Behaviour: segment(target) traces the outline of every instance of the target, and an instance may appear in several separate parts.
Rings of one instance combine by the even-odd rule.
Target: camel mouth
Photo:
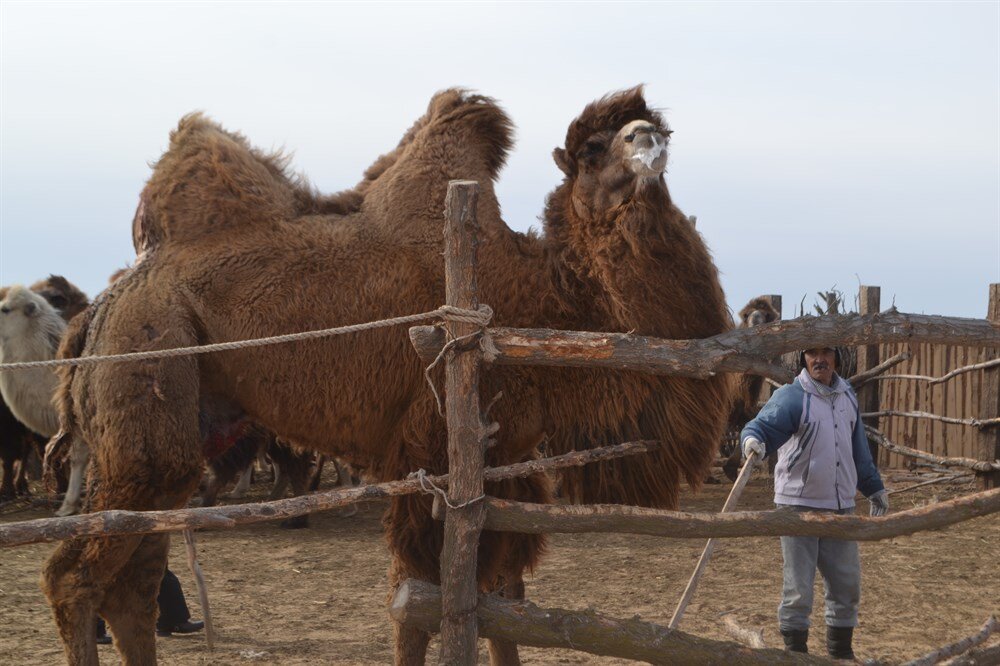
[[[630,168],[639,176],[643,177],[658,176],[666,171],[667,161],[667,139],[656,132],[639,135],[630,145],[634,151],[629,161]]]

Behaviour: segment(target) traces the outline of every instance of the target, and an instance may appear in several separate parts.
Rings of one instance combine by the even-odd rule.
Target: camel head
[[[31,285],[31,290],[40,295],[59,312],[65,320],[71,319],[77,314],[83,311],[90,304],[87,296],[79,289],[62,276],[56,275],[52,275]]]
[[[581,218],[594,220],[604,218],[607,212],[628,201],[639,188],[660,185],[667,165],[667,146],[671,133],[660,114],[646,106],[641,86],[609,95],[588,105],[583,112],[569,127],[564,148],[557,148],[553,153],[555,161],[565,175],[574,211]]]
[[[739,311],[739,328],[748,328],[773,322],[780,318],[778,313],[771,304],[770,302],[762,297],[757,297],[748,302],[746,306]]]
[[[22,285],[12,285],[7,290],[6,296],[0,303],[0,341],[5,341],[29,335],[31,331],[37,328],[37,323],[47,311],[54,310],[43,297],[33,292]]]

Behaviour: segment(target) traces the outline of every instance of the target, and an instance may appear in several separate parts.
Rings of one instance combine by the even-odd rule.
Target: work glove
[[[757,458],[756,463],[759,464],[764,460],[766,454],[764,445],[754,437],[750,436],[745,439],[742,444],[742,450],[744,459],[748,459],[751,453],[757,453]]]
[[[884,515],[888,512],[889,506],[888,492],[883,489],[874,494],[868,498],[870,503],[870,517],[879,517]]]

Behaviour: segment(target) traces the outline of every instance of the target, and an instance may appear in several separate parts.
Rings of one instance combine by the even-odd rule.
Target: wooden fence
[[[811,345],[871,345],[913,342],[1000,348],[1000,327],[990,321],[892,313],[823,317],[770,324],[758,330],[732,331],[702,340],[663,340],[619,333],[490,328],[467,315],[488,312],[477,300],[475,274],[476,256],[475,183],[451,183],[448,192],[445,253],[447,304],[465,315],[446,319],[447,333],[436,327],[412,327],[410,337],[422,357],[445,362],[449,463],[448,479],[423,477],[260,504],[155,512],[108,511],[67,518],[54,518],[0,526],[0,547],[80,536],[177,531],[199,527],[225,527],[304,514],[371,498],[419,492],[435,492],[434,516],[445,520],[444,546],[441,555],[441,590],[414,580],[401,586],[392,604],[392,617],[411,626],[441,631],[441,664],[476,664],[476,640],[481,635],[512,643],[566,648],[662,663],[830,663],[825,658],[766,650],[747,650],[636,620],[616,620],[593,613],[539,609],[528,602],[479,596],[476,583],[476,556],[481,529],[533,533],[572,532],[620,532],[692,538],[806,534],[851,539],[884,539],[1000,512],[1000,488],[994,487],[1000,464],[994,463],[993,437],[1000,428],[980,429],[974,460],[988,491],[879,518],[771,512],[701,515],[624,506],[559,506],[526,504],[486,497],[483,480],[540,471],[540,461],[512,465],[506,470],[484,470],[484,454],[499,424],[485,423],[478,396],[478,369],[483,358],[497,364],[616,368],[704,379],[718,372],[751,372],[789,382],[791,372],[766,360]],[[989,381],[980,385],[980,410],[996,416],[998,395]],[[611,448],[601,455],[636,453],[650,443],[638,442]],[[563,455],[565,464],[581,464],[599,452]],[[989,319],[998,319],[992,307]]]

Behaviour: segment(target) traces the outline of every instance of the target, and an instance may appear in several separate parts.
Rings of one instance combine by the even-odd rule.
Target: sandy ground
[[[351,518],[329,513],[315,515],[309,530],[287,531],[271,523],[199,534],[199,548],[220,640],[213,653],[207,651],[202,635],[158,639],[158,655],[163,664],[353,664],[392,663],[392,632],[385,609],[388,557],[379,522],[383,506],[369,503]],[[1000,614],[1000,514],[943,530],[861,545],[864,590],[855,647],[860,658],[907,659],[976,632],[991,613]],[[527,597],[541,606],[596,610],[622,619],[635,616],[666,625],[700,552],[704,542],[624,535],[554,535],[544,563],[527,584]],[[719,616],[728,611],[745,627],[763,627],[769,648],[782,645],[774,621],[780,592],[781,556],[777,538],[727,540],[720,543],[681,629],[714,639],[727,639]],[[62,664],[62,650],[38,581],[40,567],[55,546],[43,544],[0,551],[0,664]],[[521,648],[525,664],[613,664],[625,662],[572,651]],[[973,487],[941,484],[893,496],[894,511],[973,492]],[[184,586],[195,618],[200,618],[193,579],[185,566],[183,539],[175,537],[171,547],[171,565]],[[685,495],[683,509],[718,511],[730,485],[709,485],[697,496]],[[740,507],[749,509],[771,509],[770,479],[753,478]],[[824,654],[822,604],[817,603],[809,649]],[[48,515],[36,509],[0,514],[0,521],[24,520]],[[103,663],[120,663],[112,646],[100,646]],[[259,499],[267,492],[266,484],[257,484],[253,492]],[[485,645],[481,642],[480,662],[487,663]],[[431,644],[431,659],[436,662],[437,640]],[[821,584],[817,581],[817,600],[823,599]]]

